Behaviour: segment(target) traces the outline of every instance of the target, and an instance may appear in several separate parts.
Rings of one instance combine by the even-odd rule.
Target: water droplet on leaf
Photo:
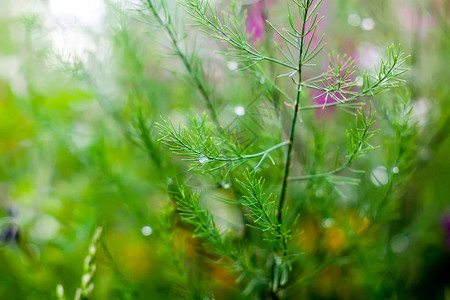
[[[142,235],[146,236],[150,236],[151,235],[153,231],[151,227],[149,226],[146,226],[142,227],[141,231]]]
[[[379,166],[373,170],[370,176],[370,178],[373,184],[378,187],[386,185],[389,181],[387,170],[384,166]]]
[[[241,106],[236,106],[234,109],[235,114],[239,116],[241,116],[245,115],[245,108]]]

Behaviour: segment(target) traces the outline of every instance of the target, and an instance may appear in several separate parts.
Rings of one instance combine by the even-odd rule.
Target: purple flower
[[[446,237],[446,245],[448,250],[450,250],[450,214],[446,214],[443,219],[442,222],[442,228]]]
[[[421,10],[419,7],[404,3],[397,5],[397,9],[398,13],[397,14],[401,25],[407,30],[411,32],[415,32],[419,33],[422,38],[428,35],[429,33],[435,25],[435,22],[432,17],[428,14],[422,14]],[[435,6],[439,7],[440,5],[435,4]]]
[[[0,240],[3,244],[10,243],[19,243],[20,237],[21,236],[19,226],[14,222],[10,222],[8,225],[7,223],[3,231],[0,231]],[[18,211],[15,207],[11,207],[7,209],[7,214],[13,219],[18,216]]]
[[[256,42],[260,39],[264,38],[265,34],[264,25],[265,27],[265,18],[264,14],[263,7],[260,1],[256,2],[256,3],[249,5],[246,22],[247,34],[252,36],[252,42]]]
[[[341,57],[339,56],[333,56],[330,60],[330,65],[327,71],[323,73],[323,78],[315,84],[321,88],[321,90],[314,90],[312,93],[314,102],[319,105],[323,105],[323,109],[328,105],[339,103],[343,103],[353,96],[353,90],[356,85],[353,78],[354,77],[355,67],[353,59],[346,56]]]
[[[11,224],[6,228],[4,232],[2,232],[0,240],[4,243],[8,243],[10,242],[14,243],[18,243],[20,238],[20,232],[18,226]]]

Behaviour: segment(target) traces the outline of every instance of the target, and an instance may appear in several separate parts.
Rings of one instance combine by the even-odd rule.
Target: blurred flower
[[[407,30],[411,32],[415,32],[421,34],[423,37],[427,35],[434,25],[434,20],[429,14],[425,14],[422,9],[409,5],[405,3],[400,3],[397,8],[400,24]]]
[[[8,215],[14,218],[18,216],[18,209],[15,207],[9,207],[7,210]]]
[[[20,237],[20,230],[18,225],[13,220],[17,217],[18,213],[17,209],[15,207],[11,207],[7,209],[7,213],[11,219],[11,221],[5,224],[5,227],[3,231],[0,236],[0,241],[5,244],[10,242],[15,243],[19,243]]]
[[[314,90],[312,94],[315,104],[323,105],[324,109],[328,104],[332,104],[338,102],[344,102],[352,96],[352,90],[356,85],[354,77],[355,66],[353,58],[345,56],[342,57],[333,55],[330,59],[330,64],[327,71],[323,73],[323,77],[318,85],[322,90]]]
[[[235,274],[231,273],[229,269],[225,267],[217,265],[213,265],[211,271],[211,276],[214,281],[222,287],[235,288],[235,284],[237,281]]]
[[[346,239],[345,232],[341,228],[335,227],[331,227],[325,231],[325,243],[326,247],[329,251],[336,252],[340,252],[346,245]]]
[[[319,238],[319,229],[316,223],[312,220],[307,219],[305,220],[304,220],[301,226],[302,232],[301,236],[300,234],[299,236],[299,240],[301,244],[302,251],[309,252],[307,253],[312,253],[316,251],[318,238]]]
[[[315,283],[317,287],[317,293],[323,298],[331,298],[331,295],[335,293],[338,285],[339,278],[343,278],[342,269],[336,266],[329,266],[319,273],[315,279]]]
[[[265,34],[264,28],[265,24],[265,17],[261,1],[257,2],[249,5],[248,9],[247,18],[246,22],[247,34],[252,36],[252,42],[256,42],[260,39],[264,38]]]
[[[340,216],[342,219],[347,221],[349,226],[348,231],[350,233],[352,233],[358,235],[364,232],[368,227],[370,223],[369,219],[360,213],[359,214],[357,210],[350,210],[349,212]]]
[[[436,14],[441,14],[444,16],[450,14],[450,3],[446,0],[433,0],[433,8]]]
[[[429,115],[431,107],[431,102],[429,99],[425,98],[419,98],[414,104],[412,108],[411,115],[412,120],[416,122],[419,127],[419,128],[423,128],[428,122],[430,116]]]
[[[382,57],[382,50],[381,48],[369,43],[365,43],[361,45],[356,49],[356,60],[359,66],[360,66],[364,69],[366,69],[373,70],[374,66],[374,65],[378,64]]]
[[[10,242],[15,243],[19,243],[20,238],[20,234],[19,227],[16,225],[12,224],[8,226],[7,227],[1,236],[1,241],[4,243],[8,243]]]
[[[139,281],[143,279],[154,267],[155,262],[155,258],[150,252],[144,243],[140,243],[136,241],[127,240],[127,242],[122,244],[120,250],[121,264],[125,269],[129,270],[132,275],[133,280]]]
[[[450,213],[447,213],[444,217],[442,221],[442,228],[446,236],[446,246],[449,251],[450,249]]]

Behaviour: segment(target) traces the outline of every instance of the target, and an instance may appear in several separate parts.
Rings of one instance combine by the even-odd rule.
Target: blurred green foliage
[[[204,285],[213,290],[215,299],[239,299],[240,286],[235,275],[222,266],[203,260],[202,248],[187,227],[174,218],[169,195],[174,181],[187,179],[194,186],[202,186],[210,198],[233,198],[231,191],[188,178],[186,164],[173,157],[160,144],[154,122],[161,122],[160,116],[170,116],[175,121],[187,121],[187,115],[201,114],[205,109],[197,91],[182,71],[180,62],[170,53],[169,40],[129,3],[117,1],[105,4],[100,29],[74,23],[68,24],[61,35],[69,39],[75,30],[90,47],[71,55],[72,48],[58,49],[56,41],[61,39],[60,25],[49,8],[52,1],[2,0],[0,21],[0,299],[56,299],[56,286],[61,283],[69,300],[81,284],[84,263],[92,235],[98,226],[104,227],[98,248],[92,299],[182,299],[188,290],[202,300]],[[298,237],[300,261],[292,273],[299,281],[284,293],[290,299],[450,299],[450,230],[445,222],[450,219],[450,138],[450,84],[450,5],[445,1],[391,1],[341,0],[327,2],[323,9],[328,46],[355,57],[361,67],[389,43],[399,42],[410,56],[410,70],[406,77],[408,91],[397,91],[377,97],[377,126],[384,134],[376,138],[379,148],[358,164],[361,169],[375,170],[380,166],[388,167],[388,174],[394,178],[387,186],[373,184],[373,172],[361,176],[363,188],[342,190],[349,197],[337,197],[334,189],[318,181],[299,184],[292,191],[301,212],[298,227],[302,234]],[[243,105],[249,114],[271,114],[263,84],[251,76],[229,70],[229,62],[213,53],[221,46],[201,38],[200,55],[212,81],[228,83],[216,85],[216,103],[221,118],[263,144],[272,138],[265,128],[277,129],[278,124],[253,124],[251,119],[235,119],[234,108]],[[313,143],[298,145],[300,160],[309,171],[319,171],[331,158],[324,149],[331,145],[345,149],[345,130],[354,118],[329,111],[304,115],[306,125],[300,129],[300,136]],[[383,222],[372,224],[361,215],[360,204],[373,208],[386,200],[388,205],[379,217]],[[395,123],[409,107],[396,111],[410,97],[414,108],[412,112],[413,131],[405,130],[405,124]],[[268,16],[273,19],[284,14],[284,2],[272,1]],[[236,210],[220,203],[211,205],[210,210],[237,217]],[[263,169],[261,175],[279,180],[282,173]],[[363,30],[361,23],[374,21],[375,30]],[[234,183],[216,182],[222,186]],[[186,260],[193,266],[186,269]],[[396,149],[399,139],[403,146]]]

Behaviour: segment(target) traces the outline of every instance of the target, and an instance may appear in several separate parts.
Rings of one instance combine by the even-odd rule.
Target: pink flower
[[[448,212],[444,217],[442,221],[442,228],[444,232],[446,240],[446,246],[449,251],[450,249],[450,215]]]
[[[249,5],[247,13],[247,18],[246,22],[247,34],[252,36],[252,42],[256,42],[260,39],[264,38],[265,34],[265,16],[263,6],[260,1],[256,2],[256,3]]]
[[[344,103],[347,99],[352,97],[355,86],[354,78],[355,67],[353,59],[346,56],[342,57],[338,56],[333,56],[330,60],[330,65],[328,69],[324,74],[320,81],[315,84],[323,90],[314,90],[312,94],[315,104],[322,105],[324,109],[327,105],[334,104],[339,102]]]
[[[427,14],[423,14],[420,9],[411,5],[407,4],[399,4],[397,7],[400,22],[405,29],[412,32],[419,32],[422,37],[425,37],[433,27],[435,22],[431,16]]]

